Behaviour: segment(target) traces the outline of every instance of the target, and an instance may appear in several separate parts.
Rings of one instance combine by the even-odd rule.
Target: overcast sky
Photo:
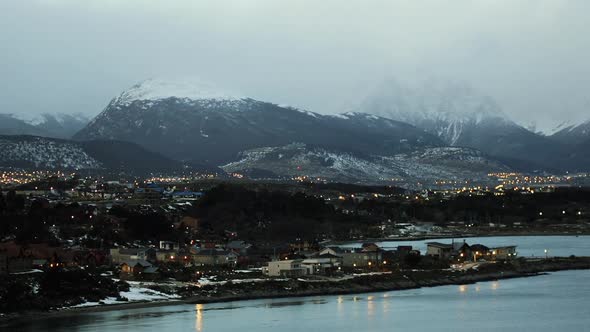
[[[441,1],[347,0],[233,0],[161,0],[0,0],[0,113],[36,114],[46,112],[81,112],[94,115],[101,111],[112,98],[126,88],[147,78],[165,76],[195,76],[260,99],[297,106],[321,113],[348,112],[364,95],[368,87],[390,75],[403,79],[419,77],[437,77],[468,82],[483,93],[496,98],[510,116],[524,124],[536,119],[541,127],[549,127],[558,121],[590,119],[590,0],[540,0]]]

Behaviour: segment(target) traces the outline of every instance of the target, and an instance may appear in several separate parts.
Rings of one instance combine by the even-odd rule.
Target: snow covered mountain
[[[53,114],[45,113],[40,116],[40,120],[37,122],[36,127],[48,132],[50,137],[69,139],[86,125],[90,121],[89,117],[81,113],[70,114],[62,113]]]
[[[94,170],[102,169],[117,170],[121,169],[130,172],[147,170],[181,169],[180,163],[170,160],[131,143],[114,141],[95,141],[81,142],[33,136],[5,135],[0,135],[0,167],[11,167],[41,169],[61,169]]]
[[[193,84],[189,82],[170,82],[159,80],[148,80],[132,87],[112,100],[105,109],[83,129],[75,135],[75,139],[82,140],[100,139],[129,141],[177,160],[200,160],[215,166],[233,161],[240,152],[258,147],[287,145],[293,142],[301,142],[337,150],[363,152],[387,155],[412,150],[418,147],[440,146],[444,144],[440,139],[414,126],[372,115],[353,113],[336,116],[327,116],[221,92],[210,85],[200,82]]]
[[[36,127],[36,126],[16,117],[12,114],[0,114],[0,135],[46,135],[50,134],[41,128]]]
[[[410,87],[402,84],[395,80],[387,80],[371,93],[358,107],[359,111],[374,114],[409,123],[439,137],[449,145],[475,148],[502,160],[509,165],[524,170],[547,169],[570,170],[582,166],[582,161],[565,152],[568,148],[559,142],[530,131],[510,120],[493,99],[479,94],[468,86],[452,82],[428,81],[423,84]]]
[[[573,170],[590,171],[590,120],[580,124],[567,126],[549,137],[552,139],[561,142],[567,146],[567,150],[571,159],[579,160],[579,164],[584,165]]]
[[[33,135],[56,138],[69,138],[74,134],[85,126],[89,121],[88,117],[82,114],[69,114],[61,113],[53,114],[46,113],[36,116],[28,116],[9,114],[0,114],[0,135]]]
[[[488,171],[508,171],[508,167],[487,157],[477,150],[465,148],[451,147],[442,147],[424,148],[409,152],[385,156],[356,154],[329,150],[319,147],[313,147],[298,142],[284,146],[276,147],[266,147],[249,150],[241,153],[238,161],[229,163],[221,168],[227,172],[272,174],[278,177],[289,177],[304,176],[334,181],[378,184],[403,181],[407,184],[419,182],[431,182],[442,179],[449,180],[486,180]]]

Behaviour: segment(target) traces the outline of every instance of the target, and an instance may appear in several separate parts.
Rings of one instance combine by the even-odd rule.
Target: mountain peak
[[[480,125],[485,122],[513,124],[495,101],[491,98],[480,94],[468,85],[464,83],[434,79],[411,84],[403,84],[393,78],[384,81],[373,90],[357,109],[361,111],[412,124],[440,137],[448,143],[452,145],[459,143],[464,133],[465,129]]]
[[[122,93],[115,100],[121,104],[129,104],[136,100],[147,101],[154,101],[171,98],[195,100],[213,99],[216,100],[239,100],[244,98],[239,96],[217,88],[214,84],[194,78],[184,78],[171,80],[160,78],[153,78],[141,82],[133,86]]]
[[[369,112],[401,119],[407,122],[414,122],[419,118],[427,118],[453,120],[473,120],[478,122],[485,118],[507,119],[506,115],[492,98],[479,94],[472,87],[465,83],[433,79],[413,84],[403,84],[393,78],[384,81],[374,89],[372,93],[365,99],[360,108]]]

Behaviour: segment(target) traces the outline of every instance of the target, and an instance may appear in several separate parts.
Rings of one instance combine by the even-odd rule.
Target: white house
[[[303,260],[299,259],[295,260],[281,260],[273,261],[269,262],[267,268],[262,271],[267,275],[273,277],[293,277],[302,276],[308,274],[308,268],[302,265]]]

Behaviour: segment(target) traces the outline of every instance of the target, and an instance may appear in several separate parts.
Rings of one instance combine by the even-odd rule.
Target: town
[[[490,247],[485,243],[470,243],[469,237],[494,234],[588,234],[590,229],[587,212],[590,205],[590,192],[576,187],[544,187],[533,190],[516,188],[510,189],[447,191],[428,190],[412,191],[389,186],[378,187],[322,182],[272,182],[202,178],[155,177],[118,179],[62,173],[37,173],[30,180],[4,185],[0,199],[0,273],[4,281],[3,297],[15,299],[1,310],[19,311],[19,304],[44,309],[150,300],[171,300],[195,296],[212,287],[229,287],[227,283],[267,286],[269,281],[292,279],[313,282],[351,282],[363,277],[411,271],[466,271],[498,268],[504,264],[524,264],[517,251],[518,243],[500,247]],[[401,240],[425,240],[425,247],[395,244]],[[109,285],[100,290],[96,284]]]

